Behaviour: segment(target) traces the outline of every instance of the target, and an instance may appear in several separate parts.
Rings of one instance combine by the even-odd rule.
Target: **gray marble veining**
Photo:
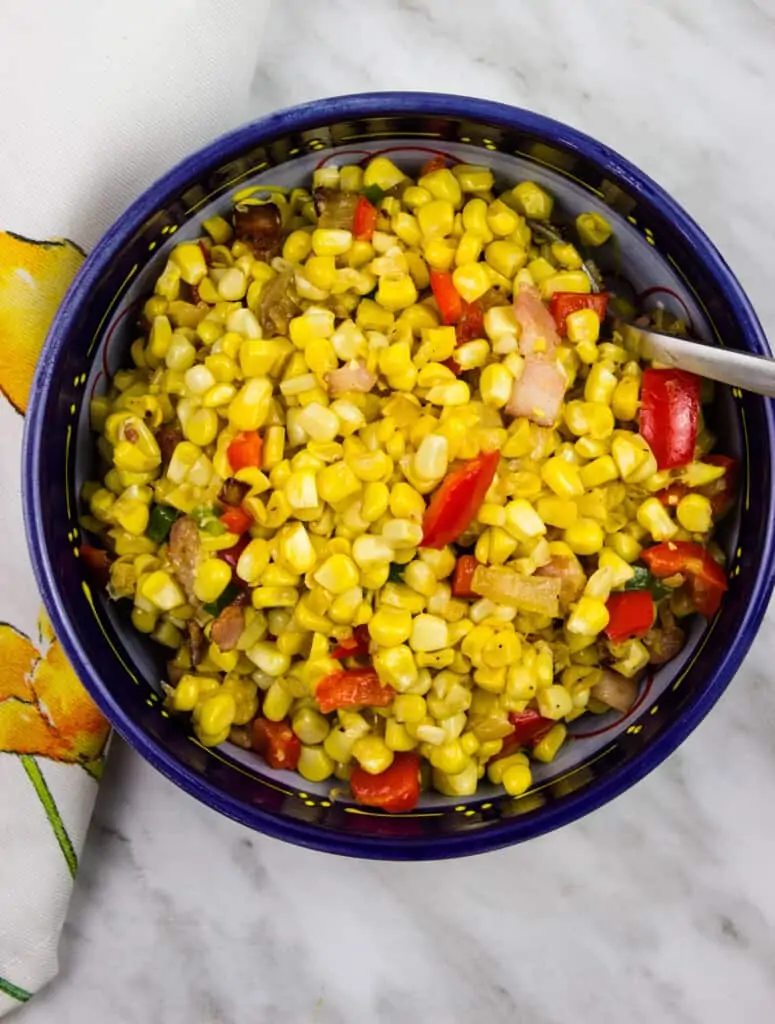
[[[775,698],[770,667],[775,638],[772,613],[745,665],[711,716],[669,762],[629,793],[584,821],[522,847],[459,862],[403,865],[353,862],[314,854],[257,836],[199,806],[117,742],[110,761],[61,948],[61,977],[18,1015],[25,1024],[102,1020],[117,1024],[361,1024],[379,1022],[556,1024],[572,1019],[599,1024],[714,1024],[732,1019],[771,1020],[775,1012],[775,740]],[[320,94],[395,88],[464,92],[523,105],[568,121],[619,149],[671,191],[713,236],[747,288],[766,326],[775,334],[775,298],[770,269],[775,222],[770,181],[775,152],[770,109],[775,82],[775,5],[771,0],[651,1],[561,0],[393,0],[276,0],[265,35],[258,39],[249,95],[235,96],[235,104],[256,115]]]

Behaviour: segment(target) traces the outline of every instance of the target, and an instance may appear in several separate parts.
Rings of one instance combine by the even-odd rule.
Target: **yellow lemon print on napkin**
[[[95,771],[109,731],[108,724],[85,691],[65,657],[45,614],[41,612],[39,623],[39,648],[11,625],[0,624],[0,751],[43,756],[65,763],[78,763],[91,772]]]
[[[51,321],[72,279],[84,259],[84,253],[69,240],[33,241],[11,233],[0,231],[0,390],[20,413],[24,413],[36,364]]]
[[[12,625],[0,623],[0,752],[49,758],[60,762],[79,764],[96,776],[110,727],[82,687],[54,635],[45,613],[40,613],[38,645]],[[0,391],[22,415],[26,408],[35,367],[51,321],[85,254],[69,240],[33,241],[0,230]]]

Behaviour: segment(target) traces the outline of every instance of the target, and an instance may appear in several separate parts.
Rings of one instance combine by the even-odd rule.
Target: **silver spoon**
[[[655,360],[668,366],[688,371],[715,381],[770,397],[775,397],[775,359],[712,346],[645,328],[627,321],[617,320],[614,325],[622,335],[631,351],[643,358]],[[564,238],[553,226],[528,219],[533,234],[539,241],[562,242]],[[582,269],[589,278],[592,292],[601,291],[601,276],[593,261],[582,260]]]
[[[713,346],[647,329],[632,323],[619,320],[615,323],[617,330],[621,333],[627,348],[644,358],[657,361],[671,367],[684,370],[718,382],[770,397],[775,397],[775,359]]]

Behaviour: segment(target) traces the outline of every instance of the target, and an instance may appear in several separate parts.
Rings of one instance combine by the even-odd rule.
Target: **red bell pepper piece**
[[[293,770],[297,767],[301,751],[301,743],[292,730],[287,721],[275,722],[262,717],[253,720],[251,741],[253,749],[259,753],[272,768]]]
[[[612,593],[607,603],[607,609],[609,613],[609,622],[604,631],[612,643],[619,643],[625,640],[644,636],[654,624],[655,608],[652,593],[648,590],[644,589]]]
[[[376,775],[370,774],[359,766],[354,768],[350,777],[350,786],[355,800],[362,805],[374,807],[393,813],[408,813],[416,807],[420,797],[420,757],[412,752],[400,752],[395,754],[392,764],[384,771]]]
[[[342,638],[330,657],[339,660],[348,657],[355,657],[369,654],[370,636],[366,625],[358,625],[354,630],[350,637]]]
[[[218,557],[225,561],[232,568],[232,581],[239,586],[244,587],[246,583],[238,577],[236,571],[236,567],[240,556],[247,546],[251,539],[247,534],[243,534],[235,544],[231,547],[217,552]]]
[[[262,439],[256,431],[248,431],[237,434],[228,447],[227,454],[230,465],[235,473],[244,468],[260,468],[262,463],[262,452],[263,444]]]
[[[252,516],[242,508],[230,506],[226,510],[218,519],[226,528],[229,532],[242,535],[247,532],[254,522]]]
[[[500,459],[500,453],[496,451],[482,454],[462,464],[447,475],[433,496],[423,519],[423,537],[421,546],[439,549],[457,539],[468,527],[477,513],[492,482]]]
[[[446,159],[440,155],[436,155],[422,165],[420,173],[420,178],[435,171],[446,168]]]
[[[442,364],[453,372],[456,377],[459,377],[462,372],[462,368],[460,366],[454,358],[455,357],[450,357],[442,362]]]
[[[662,504],[669,508],[676,508],[681,499],[690,493],[690,488],[683,483],[677,482],[664,489],[657,492],[656,496]]]
[[[718,466],[722,466],[725,470],[724,476],[698,489],[699,492],[710,499],[714,518],[718,519],[726,513],[734,502],[737,483],[738,469],[738,461],[723,455],[711,455],[706,457],[701,461]]]
[[[456,343],[459,345],[471,340],[484,337],[484,311],[478,300],[470,304],[463,299],[463,309],[461,317],[456,326]]]
[[[365,196],[360,196],[355,208],[353,224],[353,235],[356,240],[370,241],[373,236],[376,227],[379,214],[377,207],[372,204]]]
[[[80,546],[79,553],[87,571],[95,583],[104,588],[108,585],[110,577],[110,567],[112,559],[107,551],[84,544]]]
[[[640,420],[640,431],[652,450],[660,470],[678,467],[690,463],[694,458],[700,410],[700,378],[683,370],[650,368],[644,372],[642,386]]]
[[[474,572],[479,564],[474,555],[462,555],[457,560],[452,581],[451,592],[453,597],[466,598],[473,598],[478,596],[473,592],[471,588]]]
[[[609,297],[607,293],[582,294],[565,292],[556,292],[550,297],[549,308],[550,312],[554,319],[559,334],[564,337],[567,333],[567,316],[572,313],[584,309],[592,309],[598,316],[601,322],[605,319]]]
[[[454,286],[451,273],[444,271],[430,270],[430,282],[432,291],[445,325],[457,324],[463,315],[464,310],[463,299]]]
[[[369,706],[384,707],[391,703],[395,695],[393,688],[382,684],[375,670],[371,668],[341,670],[331,673],[319,681],[315,693],[315,697],[322,712],[327,713],[336,709],[360,706]]]
[[[654,576],[660,578],[669,577],[680,573],[687,576],[687,587],[696,609],[701,614],[709,618],[718,610],[723,594],[728,588],[726,576],[722,567],[707,551],[702,545],[693,542],[679,541],[669,541],[641,551],[641,556]]]
[[[513,732],[504,738],[502,749],[494,760],[507,756],[519,748],[529,745],[535,745],[543,739],[555,724],[553,720],[545,718],[536,710],[528,708],[521,712],[511,712],[508,717],[514,728]]]

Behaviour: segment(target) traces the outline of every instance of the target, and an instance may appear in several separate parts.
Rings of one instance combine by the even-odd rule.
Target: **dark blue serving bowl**
[[[72,664],[119,733],[164,774],[214,809],[267,834],[321,850],[373,858],[414,859],[460,856],[520,842],[582,816],[627,789],[665,759],[701,721],[729,683],[753,640],[773,584],[773,415],[763,398],[718,388],[714,426],[721,439],[719,448],[741,460],[740,506],[721,534],[729,556],[730,589],[714,622],[694,622],[685,652],[646,682],[638,705],[629,715],[579,720],[556,762],[537,771],[534,789],[519,799],[487,786],[475,797],[457,802],[429,794],[413,814],[390,816],[330,798],[326,785],[305,785],[298,776],[270,770],[259,759],[227,744],[209,751],[197,743],[186,723],[169,716],[160,700],[161,664],[152,644],[134,632],[122,612],[91,586],[80,559],[79,491],[92,466],[94,447],[88,428],[88,399],[125,360],[137,309],[174,242],[196,235],[203,217],[229,208],[234,189],[257,183],[293,186],[308,182],[314,166],[328,158],[353,163],[386,148],[407,170],[415,170],[431,151],[490,165],[503,184],[529,177],[550,187],[565,214],[598,209],[614,223],[621,264],[636,293],[658,285],[662,297],[690,316],[695,332],[708,342],[769,356],[761,327],[741,287],[704,233],[660,187],[607,147],[566,126],[524,110],[470,98],[434,94],[384,93],[327,99],[286,110],[234,131],[182,162],[148,190],[112,226],[83,265],[52,326],[39,365],[27,419],[24,455],[24,507],[31,558],[47,609]]]

